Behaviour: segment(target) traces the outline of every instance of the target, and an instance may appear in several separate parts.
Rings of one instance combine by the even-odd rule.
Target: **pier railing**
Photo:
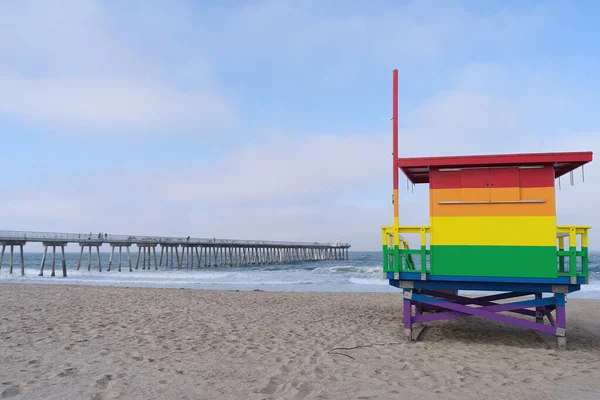
[[[246,246],[272,246],[276,247],[280,246],[291,247],[330,247],[348,248],[351,244],[338,242],[330,243],[308,242],[276,241],[254,240],[220,239],[221,238],[197,238],[158,236],[126,235],[98,233],[68,233],[46,232],[22,231],[0,230],[0,241],[5,240],[24,240],[29,242],[62,241],[73,243],[89,240],[106,242],[141,243],[146,243],[150,242],[157,243],[182,244],[219,245]]]

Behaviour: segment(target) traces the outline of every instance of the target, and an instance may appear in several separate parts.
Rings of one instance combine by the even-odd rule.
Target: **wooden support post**
[[[154,256],[155,270],[158,270],[158,266],[156,252],[156,247],[154,247],[156,246],[152,247],[153,254]]]
[[[63,277],[67,277],[67,270],[65,254],[64,248],[65,246],[63,245],[62,247],[61,245],[62,263],[62,267]]]
[[[46,259],[47,254],[47,250],[48,246],[46,245],[44,245],[44,251],[41,263],[40,274],[39,272],[38,276],[43,276],[43,272]],[[4,249],[3,250],[4,252]]]
[[[179,247],[175,247],[175,251],[177,262],[178,270],[181,266],[179,255],[178,248]]]
[[[197,246],[195,247],[196,257],[196,261],[199,267],[201,267],[201,261],[200,256],[201,252],[199,252],[199,247]]]
[[[126,246],[127,255],[129,270],[129,272],[132,272],[132,264],[130,252],[130,246]]]
[[[161,245],[160,257],[159,264],[162,268],[162,263],[164,250],[164,246]]]
[[[84,246],[80,245],[81,249],[80,248],[80,253],[76,269],[78,272],[80,269],[80,267],[82,259],[84,248]],[[47,245],[46,248],[47,250]]]
[[[143,266],[142,270],[145,270],[146,268],[146,247],[144,246],[142,246],[142,266]]]
[[[56,246],[53,245],[52,248],[52,265],[51,276],[54,277],[55,275],[55,270],[56,252]]]
[[[141,253],[141,248],[142,247],[138,246],[138,252],[136,261],[136,265],[135,269],[138,270],[139,266],[139,264]]]
[[[544,314],[543,311],[543,307],[536,307],[536,323],[543,323],[543,318]],[[542,299],[542,293],[535,293],[534,296],[536,300],[538,300]]]
[[[214,264],[213,264],[216,268],[217,264],[217,255],[218,249],[215,245],[213,248],[213,260]]]
[[[170,247],[169,250],[171,255],[170,264],[172,268],[173,264],[173,260],[174,262],[173,258],[174,254],[173,256],[173,247]]]
[[[109,258],[109,262],[107,271],[110,272],[112,267],[112,262],[114,254],[114,247],[115,246],[111,245],[111,253]]]
[[[98,270],[100,272],[102,272],[101,258],[100,255],[100,245],[98,245],[96,246],[97,252]]]
[[[25,275],[24,266],[24,257],[23,250],[23,246],[21,243],[20,247],[20,251],[21,267],[21,276],[23,276]]]
[[[122,262],[122,247],[123,246],[119,245],[118,264],[118,272],[121,272]]]
[[[2,248],[0,258],[0,269],[1,271],[2,262],[3,264],[3,259],[5,251],[6,245],[2,245]]]
[[[9,272],[12,276],[13,271],[13,267],[14,249],[14,245],[10,245],[10,251],[9,268]]]
[[[88,248],[88,271],[91,271],[91,263],[92,255],[91,251],[92,251],[91,247],[93,246],[89,245]]]
[[[147,247],[148,258],[147,271],[151,270],[151,263],[152,251],[152,247],[150,246]]]

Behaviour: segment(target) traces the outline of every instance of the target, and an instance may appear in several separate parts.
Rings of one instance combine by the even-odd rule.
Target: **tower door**
[[[465,168],[461,170],[461,189],[463,202],[495,202],[516,201],[520,201],[519,176],[519,167],[484,167],[482,168]]]

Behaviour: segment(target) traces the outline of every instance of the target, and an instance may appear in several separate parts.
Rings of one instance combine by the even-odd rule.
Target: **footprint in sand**
[[[109,383],[112,379],[112,375],[106,375],[102,378],[97,380],[96,382],[96,386],[101,389],[106,389]]]
[[[4,399],[8,399],[16,396],[20,394],[20,390],[18,386],[11,386],[1,392],[0,397],[0,398]]]

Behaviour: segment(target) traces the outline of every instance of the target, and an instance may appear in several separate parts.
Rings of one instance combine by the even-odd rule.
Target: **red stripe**
[[[430,189],[446,189],[461,188],[461,171],[448,171],[442,172],[436,169],[432,169],[429,174],[430,176]]]
[[[554,172],[554,168],[550,166],[545,166],[541,168],[521,169],[519,178],[520,182],[519,187],[554,187],[555,183]]]
[[[520,168],[516,167],[496,168],[479,168],[455,170],[444,170],[432,169],[430,172],[430,189],[436,189],[467,188],[484,188],[488,187],[493,188],[524,187],[554,187],[554,169],[550,166],[545,166],[542,168]]]

